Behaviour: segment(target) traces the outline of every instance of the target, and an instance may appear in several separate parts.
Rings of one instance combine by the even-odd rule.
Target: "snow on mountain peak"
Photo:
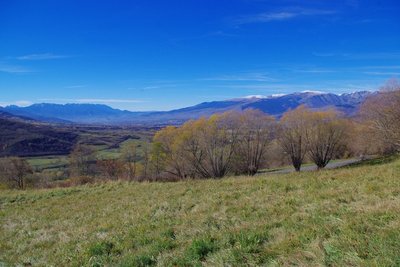
[[[301,93],[306,93],[321,94],[326,94],[326,92],[319,91],[313,90],[303,90],[305,91],[301,91]]]
[[[248,99],[251,99],[255,98],[260,99],[267,98],[267,96],[261,95],[249,95],[242,98]]]

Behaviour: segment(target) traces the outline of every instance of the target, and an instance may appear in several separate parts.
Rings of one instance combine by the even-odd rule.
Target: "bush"
[[[192,260],[194,260],[203,261],[207,256],[209,254],[217,250],[218,248],[214,238],[209,237],[205,237],[207,238],[193,240],[191,245],[188,250],[187,256]]]
[[[152,266],[156,265],[156,261],[154,257],[150,255],[146,254],[141,254],[143,255],[130,256],[122,260],[121,264],[119,265],[122,267],[129,267],[133,266],[138,267]]]
[[[112,242],[106,241],[101,241],[103,242],[96,243],[89,247],[89,255],[92,256],[99,256],[110,255],[114,252],[115,248],[115,246]]]
[[[94,183],[95,181],[94,177],[88,176],[77,176],[69,179],[70,182],[72,186],[82,185],[87,184]]]

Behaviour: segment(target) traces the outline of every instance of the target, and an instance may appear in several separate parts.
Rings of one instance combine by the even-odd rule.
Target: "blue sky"
[[[388,79],[400,76],[400,1],[322,0],[283,0],[279,1],[261,0],[175,0],[109,1],[43,0],[29,1],[0,0],[0,105],[16,104],[21,105],[46,102],[59,103],[103,103],[118,108],[132,110],[166,110],[188,106],[205,101],[220,100],[250,95],[268,95],[310,90],[340,93],[361,90],[375,90]]]

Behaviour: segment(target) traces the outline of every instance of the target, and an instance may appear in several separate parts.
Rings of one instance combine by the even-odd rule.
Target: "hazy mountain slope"
[[[296,93],[279,96],[242,98],[219,101],[206,102],[193,106],[169,111],[153,112],[134,112],[118,110],[105,105],[93,104],[68,104],[64,105],[54,104],[37,104],[27,107],[10,106],[5,108],[6,111],[16,115],[24,116],[47,122],[67,122],[97,124],[133,124],[137,123],[146,124],[160,124],[181,123],[190,119],[196,119],[203,116],[209,116],[216,113],[220,113],[231,110],[244,110],[249,108],[258,109],[271,115],[279,117],[289,109],[293,109],[303,104],[314,109],[321,109],[334,108],[342,112],[347,115],[353,115],[366,97],[372,93],[364,91],[354,93],[337,95],[330,93],[324,93],[308,92]]]
[[[10,119],[18,121],[29,122],[35,122],[35,120],[29,117],[19,116],[5,111],[3,110],[5,109],[0,107],[0,118],[5,119]]]
[[[26,107],[9,106],[5,108],[5,110],[17,115],[27,116],[38,120],[50,122],[63,122],[86,123],[112,124],[114,123],[131,121],[143,112],[135,112],[123,111],[118,109],[114,109],[106,105],[96,104],[67,104],[63,105],[57,104],[41,103],[43,104],[36,104]]]
[[[33,121],[25,120],[20,117],[16,117],[4,112],[0,112],[0,156],[30,156],[45,155],[68,154],[74,145],[77,135],[73,133],[54,129],[53,127],[46,125],[36,123]]]
[[[293,109],[301,105],[305,105],[313,109],[321,109],[334,108],[342,112],[347,115],[353,115],[357,110],[360,104],[364,101],[367,96],[372,93],[365,91],[361,92],[338,95],[330,93],[326,94],[308,92],[291,94],[278,97],[260,99],[259,101],[245,105],[243,108],[252,108],[262,110],[262,111],[271,115],[280,116],[289,109]]]

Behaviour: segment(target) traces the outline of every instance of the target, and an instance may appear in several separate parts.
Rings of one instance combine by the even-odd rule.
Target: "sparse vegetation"
[[[2,191],[0,198],[0,261],[6,264],[42,266],[46,265],[93,266],[111,265],[116,266],[220,266],[224,265],[239,266],[286,266],[290,265],[313,266],[399,266],[398,249],[400,245],[400,161],[392,157],[384,160],[374,160],[343,169],[264,176],[230,178],[219,180],[192,180],[173,183],[146,183],[112,182],[61,189],[14,191]]]
[[[9,158],[0,158],[0,182],[4,182],[13,188],[24,189],[25,187],[27,175],[32,174],[33,172],[31,167],[26,160],[16,157],[11,157]]]

